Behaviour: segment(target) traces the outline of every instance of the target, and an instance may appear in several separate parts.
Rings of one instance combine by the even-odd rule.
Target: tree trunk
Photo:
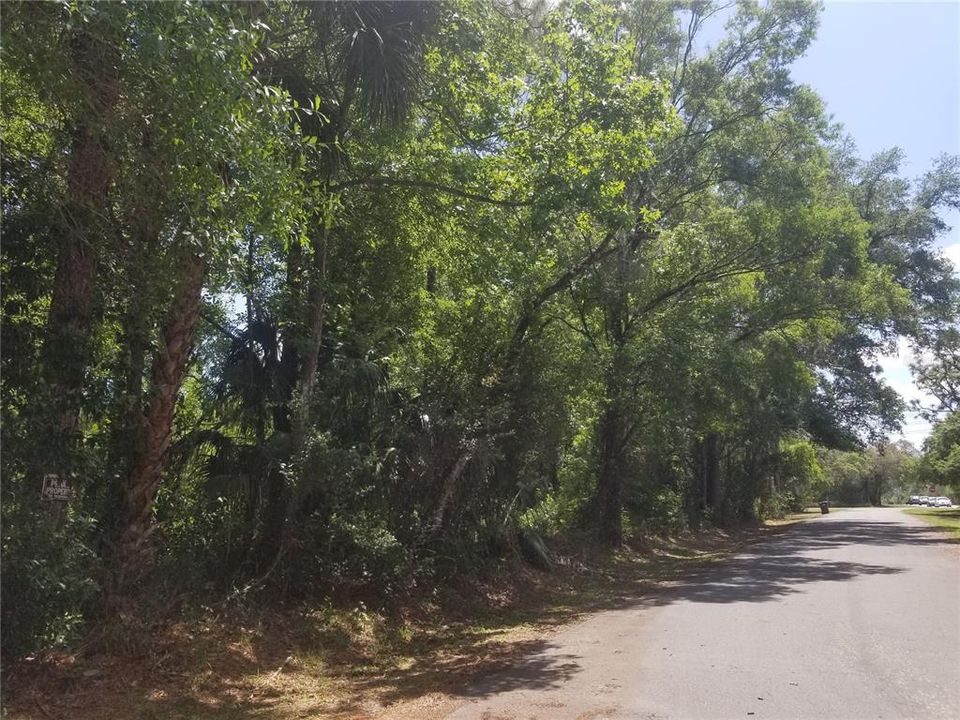
[[[443,483],[441,497],[435,510],[427,535],[429,537],[435,537],[442,528],[446,513],[454,496],[460,477],[473,457],[475,450],[475,443],[468,443],[467,447],[460,454],[450,471],[446,476]]]
[[[623,421],[622,414],[615,403],[611,403],[605,410],[601,419],[599,430],[600,465],[598,478],[599,532],[601,542],[614,549],[622,544],[622,503],[623,481]]]
[[[275,430],[290,432],[291,460],[296,466],[305,447],[310,423],[310,404],[315,386],[323,335],[326,294],[326,264],[328,231],[324,228],[314,245],[305,316],[305,334],[302,352],[291,353],[290,357],[300,362],[289,398],[291,408],[275,412]],[[272,468],[267,478],[267,489],[255,554],[258,571],[275,566],[289,540],[289,519],[295,503],[294,489],[289,487],[286,475],[277,468]],[[282,363],[288,355],[285,347]],[[287,366],[287,371],[292,371],[292,366]]]
[[[319,237],[313,244],[312,265],[302,274],[303,258],[300,248],[292,247],[287,257],[287,283],[291,296],[293,313],[299,313],[303,292],[301,285],[303,274],[307,276],[307,293],[303,332],[285,339],[281,360],[281,399],[274,411],[274,431],[290,434],[290,457],[295,466],[304,447],[310,422],[310,403],[315,385],[323,334],[325,306],[329,221],[325,216]],[[277,566],[289,541],[288,519],[294,499],[284,473],[273,467],[266,479],[265,501],[254,545],[254,555],[260,570],[269,565],[267,576]],[[318,128],[321,142],[329,142],[332,148],[336,139],[342,137],[349,123],[349,117],[355,91],[355,82],[347,80],[342,97],[332,122],[321,123]],[[336,157],[328,156],[328,164],[323,172],[328,183],[335,179],[338,169]],[[289,88],[295,95],[297,88]]]
[[[870,504],[873,506],[878,507],[882,505],[883,479],[881,473],[874,473],[874,482],[872,485],[872,490]]]
[[[138,201],[128,212],[127,220],[131,242],[124,243],[117,254],[122,272],[123,311],[120,329],[120,340],[123,383],[113,427],[111,442],[114,466],[120,468],[124,474],[130,472],[136,458],[136,448],[130,437],[136,437],[143,414],[144,394],[144,379],[155,318],[151,308],[144,307],[153,296],[149,266],[156,253],[162,225],[160,218],[164,189],[160,180],[163,174],[154,140],[154,128],[144,122],[141,132],[141,143],[137,159],[139,166],[148,169],[139,176],[130,189]],[[118,235],[124,231],[119,226],[116,230]]]
[[[273,411],[274,432],[290,433],[292,424],[291,410],[292,400],[297,379],[300,356],[298,341],[301,329],[298,323],[283,323],[280,330],[282,348],[280,358],[278,398],[281,400],[275,404]],[[286,285],[287,293],[281,310],[282,314],[290,318],[296,317],[301,312],[302,294],[302,250],[299,244],[292,243],[287,252]]]
[[[704,439],[702,445],[703,460],[702,464],[704,493],[706,507],[718,510],[722,500],[722,491],[718,449],[718,435],[710,432]],[[715,522],[720,518],[714,517]]]
[[[322,344],[326,295],[327,231],[325,227],[313,249],[313,263],[306,311],[306,341],[297,380],[293,431],[294,435],[294,452],[301,451],[310,418],[310,402],[316,382],[316,375],[319,365],[319,357]]]
[[[86,370],[90,356],[90,341],[97,262],[97,247],[104,232],[108,190],[112,176],[106,145],[108,125],[118,98],[118,83],[115,53],[101,34],[108,31],[99,26],[95,32],[81,30],[72,35],[70,47],[74,70],[81,83],[84,99],[77,105],[82,109],[75,124],[67,171],[66,196],[61,227],[61,241],[48,319],[45,346],[45,369],[55,414],[54,429],[58,455],[71,445],[79,417]]]
[[[597,496],[599,505],[600,539],[607,547],[616,548],[622,544],[622,502],[626,446],[628,441],[628,418],[626,414],[627,400],[626,384],[630,373],[626,354],[628,339],[629,318],[627,284],[630,261],[628,248],[623,242],[616,242],[616,290],[608,300],[605,309],[606,334],[612,346],[612,354],[606,376],[606,404],[600,421],[598,442],[600,451]]]
[[[125,587],[142,565],[144,543],[152,529],[152,515],[154,502],[161,479],[172,434],[174,416],[179,390],[186,373],[192,349],[194,329],[199,316],[201,295],[205,273],[205,263],[197,254],[190,254],[186,259],[186,265],[174,299],[171,314],[152,364],[152,386],[149,404],[141,418],[137,450],[132,469],[122,483],[120,521],[115,545],[116,581],[118,589]]]

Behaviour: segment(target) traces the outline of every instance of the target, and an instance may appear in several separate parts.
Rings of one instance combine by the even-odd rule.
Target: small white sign
[[[68,480],[55,474],[47,474],[43,476],[42,495],[43,500],[62,501],[69,500],[72,494],[70,485]]]

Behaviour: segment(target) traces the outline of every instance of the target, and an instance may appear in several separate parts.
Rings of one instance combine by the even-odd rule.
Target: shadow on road
[[[555,646],[547,643],[542,653],[525,659],[523,663],[486,677],[473,685],[463,689],[457,694],[463,697],[486,697],[519,688],[526,690],[540,690],[559,687],[582,669],[576,661],[581,657],[573,654],[559,654],[546,652]]]
[[[516,689],[544,690],[561,686],[581,670],[578,655],[556,652],[559,646],[544,640],[533,640],[511,644],[509,656],[485,661],[470,654],[457,658],[450,658],[438,664],[427,663],[421,668],[415,666],[409,670],[371,679],[367,685],[376,692],[380,702],[386,705],[430,692],[444,691],[465,698],[483,698]]]
[[[878,565],[832,560],[816,556],[818,551],[852,545],[896,546],[901,545],[943,545],[955,542],[949,537],[924,527],[915,527],[893,522],[867,522],[856,520],[832,519],[828,521],[807,523],[795,528],[781,536],[758,544],[749,551],[721,564],[701,567],[686,574],[666,590],[639,601],[640,605],[664,605],[679,601],[715,603],[771,601],[802,591],[804,584],[827,581],[848,581],[862,575],[886,575],[904,572],[905,568],[887,565]]]
[[[852,545],[896,546],[901,545],[945,545],[956,541],[927,527],[915,527],[895,522],[880,522],[831,518],[800,524],[773,538],[760,542],[730,560],[689,570],[665,588],[658,588],[633,597],[618,596],[598,605],[597,610],[662,606],[677,602],[722,603],[775,601],[803,590],[808,583],[852,581],[859,576],[899,574],[907,570],[902,567],[841,561],[818,557],[818,551]],[[555,645],[545,643],[517,665],[499,671],[455,693],[462,697],[487,697],[516,688],[540,689],[558,686],[581,670],[575,655],[559,655],[550,651]]]
[[[689,574],[682,581],[661,594],[651,597],[646,604],[665,605],[679,600],[714,603],[745,602],[762,602],[772,600],[801,591],[802,585],[813,582],[849,580],[859,575],[893,574],[904,572],[904,568],[837,561],[824,561],[791,554],[779,554],[770,556],[746,556],[709,570],[702,569]]]
[[[788,534],[774,542],[786,542],[801,549],[810,550],[856,544],[884,546],[905,545],[943,545],[955,543],[954,539],[934,527],[926,526],[912,526],[895,522],[865,521],[841,519],[803,523]]]

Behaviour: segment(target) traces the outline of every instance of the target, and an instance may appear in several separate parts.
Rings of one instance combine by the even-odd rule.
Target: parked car
[[[929,500],[930,500],[929,496],[920,496],[919,499],[919,504],[925,506],[929,504]]]
[[[916,495],[914,495],[909,498],[907,505],[919,505],[921,504],[921,500],[920,496]]]
[[[935,499],[935,507],[952,507],[952,502],[949,498],[945,497],[939,497]]]

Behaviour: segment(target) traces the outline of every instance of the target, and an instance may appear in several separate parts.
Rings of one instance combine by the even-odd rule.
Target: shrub
[[[27,508],[5,503],[3,510],[2,554],[3,558],[2,609],[2,647],[4,657],[19,657],[41,649],[65,645],[75,638],[83,624],[86,610],[99,590],[95,579],[100,573],[100,562],[89,543],[94,523],[88,518],[69,511],[61,521],[53,517],[42,507]]]

